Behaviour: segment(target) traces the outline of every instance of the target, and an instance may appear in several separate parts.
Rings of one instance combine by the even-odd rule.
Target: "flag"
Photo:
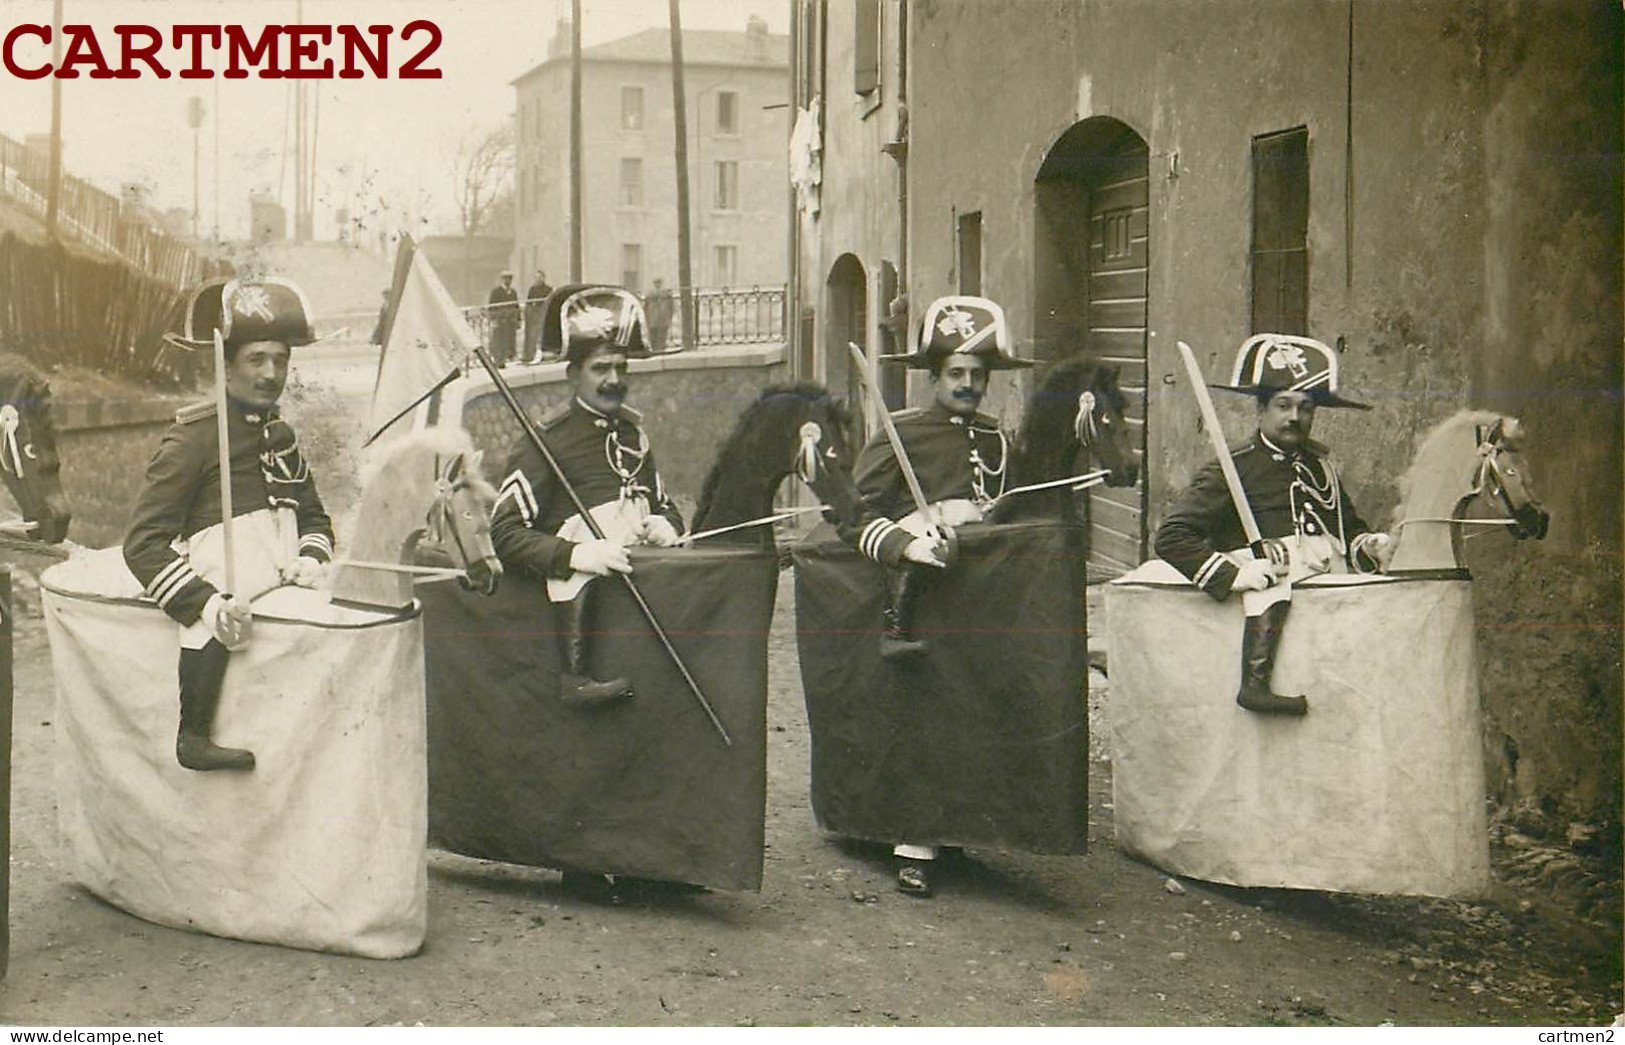
[[[397,255],[389,308],[383,320],[383,342],[368,427],[373,441],[432,425],[433,392],[449,381],[472,354],[479,341],[428,261],[410,237],[403,235]]]

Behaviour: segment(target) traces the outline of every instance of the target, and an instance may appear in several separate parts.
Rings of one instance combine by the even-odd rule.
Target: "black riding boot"
[[[1291,603],[1284,601],[1271,604],[1262,614],[1245,618],[1242,651],[1242,681],[1236,700],[1245,709],[1260,713],[1302,716],[1307,713],[1307,700],[1303,695],[1285,696],[1274,693],[1270,687],[1277,646]]]
[[[923,655],[927,650],[927,643],[913,635],[911,621],[920,583],[920,567],[910,563],[903,563],[898,568],[887,571],[887,587],[880,649],[883,658],[890,659]]]
[[[592,708],[631,699],[634,694],[630,681],[620,677],[604,681],[595,680],[589,674],[589,650],[585,625],[592,587],[590,583],[569,602],[554,604],[559,615],[561,652],[565,668],[560,678],[560,699],[567,707]]]
[[[230,653],[220,642],[211,639],[201,650],[181,649],[179,662],[180,716],[175,756],[180,766],[197,771],[228,770],[249,771],[255,768],[255,756],[249,750],[216,746],[210,738]]]

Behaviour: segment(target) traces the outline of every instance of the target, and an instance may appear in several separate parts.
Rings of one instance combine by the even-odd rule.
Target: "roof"
[[[738,31],[684,29],[683,35],[684,66],[723,66],[789,69],[789,39],[788,35],[767,33],[759,35]],[[650,28],[628,36],[583,48],[582,62],[612,62],[669,64],[671,58],[670,29]],[[551,56],[511,81],[515,84],[530,77],[552,63],[569,61],[567,48],[563,53]]]

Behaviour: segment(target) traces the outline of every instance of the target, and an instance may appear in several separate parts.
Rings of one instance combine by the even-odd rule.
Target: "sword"
[[[582,519],[597,540],[605,539],[604,532],[568,480],[559,462],[543,440],[533,421],[526,413],[484,345],[475,345],[473,351],[491,378],[495,387],[518,422],[526,438],[539,452]],[[681,658],[630,574],[618,574],[652,631],[679,672],[693,695],[726,745],[732,747],[732,740],[725,727]]]
[[[1177,345],[1197,400],[1202,419],[1215,451],[1222,474],[1246,536],[1255,553],[1263,557],[1263,539],[1225,440],[1201,370],[1192,350],[1184,341],[1178,341]]]
[[[679,539],[678,544],[687,544],[721,534],[751,527],[787,520],[801,514],[817,511],[825,511],[827,506],[819,505],[787,509],[775,512],[769,515],[684,536]]]
[[[215,396],[217,415],[218,459],[221,487],[220,491],[224,556],[225,585],[228,593],[235,593],[235,571],[233,529],[233,510],[226,370],[227,366],[221,332],[217,327],[214,331]]]
[[[1063,486],[1070,486],[1075,493],[1102,484],[1110,471],[1102,469],[1068,477],[1020,486],[1004,491],[994,499],[994,503],[1015,495]]]
[[[849,350],[863,380],[863,384],[877,410],[883,430],[890,444],[904,480],[918,511],[930,528],[932,535],[938,540],[947,540],[938,509],[927,501],[917,475],[905,450],[868,359],[861,348],[855,343],[849,341]]]

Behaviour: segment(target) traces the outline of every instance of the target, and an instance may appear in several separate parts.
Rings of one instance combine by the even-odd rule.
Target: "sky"
[[[515,103],[510,81],[543,59],[558,17],[569,17],[570,0],[304,0],[304,23],[404,24],[429,17],[444,31],[443,43],[431,62],[444,70],[441,80],[306,80],[319,94],[316,226],[318,239],[335,236],[338,208],[413,232],[457,232],[454,168],[458,147],[508,119]],[[200,96],[206,117],[199,135],[200,232],[210,234],[217,214],[223,238],[246,238],[250,192],[280,195],[291,219],[293,208],[291,136],[290,80],[162,80],[150,75],[131,80],[63,80],[64,170],[113,193],[130,184],[144,185],[156,209],[193,206],[193,133],[187,123],[188,96]],[[115,24],[150,24],[168,34],[172,23],[243,24],[253,36],[267,22],[294,23],[297,0],[64,0],[64,23],[93,25],[105,51],[116,47]],[[668,0],[583,0],[583,39],[587,46],[667,23]],[[759,14],[776,33],[788,32],[788,0],[680,0],[684,28],[743,30],[749,15]],[[0,133],[18,139],[50,128],[50,80],[21,81],[0,69]],[[0,0],[0,35],[18,23],[51,23],[51,0]],[[44,50],[29,36],[17,56],[31,64]],[[398,35],[392,39],[392,64],[418,47],[417,38],[403,50]]]

